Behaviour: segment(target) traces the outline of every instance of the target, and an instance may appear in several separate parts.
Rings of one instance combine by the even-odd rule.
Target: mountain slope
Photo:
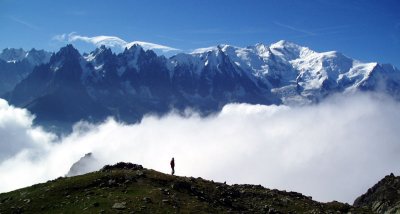
[[[35,66],[46,63],[50,60],[51,53],[41,50],[32,49],[29,51],[25,51],[22,49],[5,48],[0,54],[0,95],[10,91],[15,87],[15,85],[28,76],[32,71]]]
[[[207,213],[224,213],[228,212],[239,213],[245,212],[260,213],[371,213],[368,209],[355,207],[337,202],[321,203],[314,201],[310,198],[299,193],[267,189],[259,185],[229,185],[199,178],[171,176],[153,170],[145,169],[142,166],[128,163],[119,163],[113,166],[106,166],[100,171],[74,177],[62,178],[7,193],[0,194],[0,213],[11,213],[112,213],[116,212],[125,213],[137,212],[152,213],[190,213],[194,212]]]
[[[37,117],[36,122],[47,127],[54,126],[55,132],[58,129],[67,130],[74,123],[80,120],[95,121],[106,118],[110,113],[104,108],[96,103],[88,94],[85,88],[81,83],[82,70],[80,64],[80,53],[70,45],[68,45],[52,56],[49,63],[37,66],[29,76],[18,84],[10,94],[8,98],[12,104],[26,108],[35,113]]]

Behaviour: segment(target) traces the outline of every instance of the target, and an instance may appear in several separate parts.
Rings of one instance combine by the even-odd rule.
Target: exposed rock
[[[394,176],[392,172],[390,175],[386,176],[380,181],[371,188],[364,194],[357,198],[354,203],[354,206],[359,207],[368,207],[373,211],[377,213],[400,213],[400,176]]]
[[[140,177],[143,176],[144,176],[144,172],[140,171],[138,171],[137,170],[136,175]]]
[[[108,181],[108,185],[111,186],[115,184],[117,182],[113,179],[111,179]]]
[[[126,209],[126,202],[122,202],[120,203],[113,203],[115,204],[111,207],[114,209],[116,209],[121,210]]]
[[[144,197],[143,200],[144,201],[147,203],[152,203],[152,200],[148,197]]]
[[[115,169],[126,169],[135,170],[139,170],[143,169],[143,166],[141,165],[129,163],[121,162],[118,163],[113,165],[105,165],[100,171],[104,172],[105,171],[109,171]]]

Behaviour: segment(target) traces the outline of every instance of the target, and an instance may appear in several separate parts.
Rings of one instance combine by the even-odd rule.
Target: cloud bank
[[[94,167],[99,168],[105,164],[112,164],[119,161],[127,161],[140,164],[147,167],[170,174],[169,163],[170,157],[175,157],[177,175],[200,177],[221,182],[261,184],[266,187],[299,192],[311,196],[316,200],[325,201],[337,200],[350,203],[380,179],[391,172],[399,174],[400,150],[399,133],[400,119],[400,104],[388,98],[376,95],[361,94],[361,95],[334,97],[320,104],[302,107],[272,106],[241,104],[227,104],[219,114],[201,119],[195,112],[183,117],[173,113],[161,118],[153,116],[146,116],[140,124],[126,125],[110,119],[99,125],[81,123],[76,125],[72,134],[61,139],[53,139],[52,135],[31,127],[32,117],[26,111],[8,106],[3,100],[0,106],[0,134],[4,135],[9,132],[13,124],[18,124],[14,134],[24,136],[23,142],[17,138],[7,137],[8,141],[1,141],[1,149],[6,149],[0,164],[0,192],[6,191],[65,175],[73,163],[80,159],[85,154],[91,152],[98,161]],[[13,110],[21,114],[6,113]],[[15,148],[7,150],[10,145],[15,145]]]
[[[79,41],[84,42],[95,45],[97,47],[104,45],[111,48],[118,48],[122,50],[128,47],[128,49],[134,45],[138,45],[142,46],[146,50],[153,50],[160,51],[164,53],[171,52],[175,52],[179,51],[179,49],[157,44],[147,42],[139,41],[128,42],[118,37],[114,36],[97,36],[91,37],[79,35],[75,33],[68,34],[55,35],[52,39],[61,42],[67,42],[71,43]]]

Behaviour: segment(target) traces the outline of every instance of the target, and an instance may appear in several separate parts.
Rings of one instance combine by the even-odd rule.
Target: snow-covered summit
[[[318,100],[334,91],[349,91],[370,87],[379,80],[371,81],[378,76],[381,80],[385,75],[385,79],[394,79],[395,83],[400,83],[399,70],[391,66],[385,66],[374,62],[370,63],[364,63],[346,56],[341,53],[336,51],[318,52],[306,47],[285,40],[281,40],[270,45],[259,43],[244,48],[230,45],[220,45],[204,48],[200,48],[193,51],[188,55],[183,54],[177,55],[171,58],[174,65],[189,65],[199,73],[206,65],[211,65],[217,68],[228,60],[233,64],[236,72],[245,71],[248,75],[267,86],[278,96],[282,98],[284,102],[293,98],[298,99],[305,99]],[[381,75],[371,75],[375,73],[383,74]],[[224,56],[224,61],[219,56]]]

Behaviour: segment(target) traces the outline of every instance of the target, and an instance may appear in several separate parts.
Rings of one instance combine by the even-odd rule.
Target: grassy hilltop
[[[150,169],[146,169],[139,165],[128,163],[119,163],[113,166],[106,166],[99,171],[73,177],[60,178],[40,184],[6,193],[0,194],[0,213],[373,213],[366,208],[358,208],[338,202],[321,203],[299,193],[267,189],[259,185],[229,185],[199,178],[173,176],[161,173]]]

